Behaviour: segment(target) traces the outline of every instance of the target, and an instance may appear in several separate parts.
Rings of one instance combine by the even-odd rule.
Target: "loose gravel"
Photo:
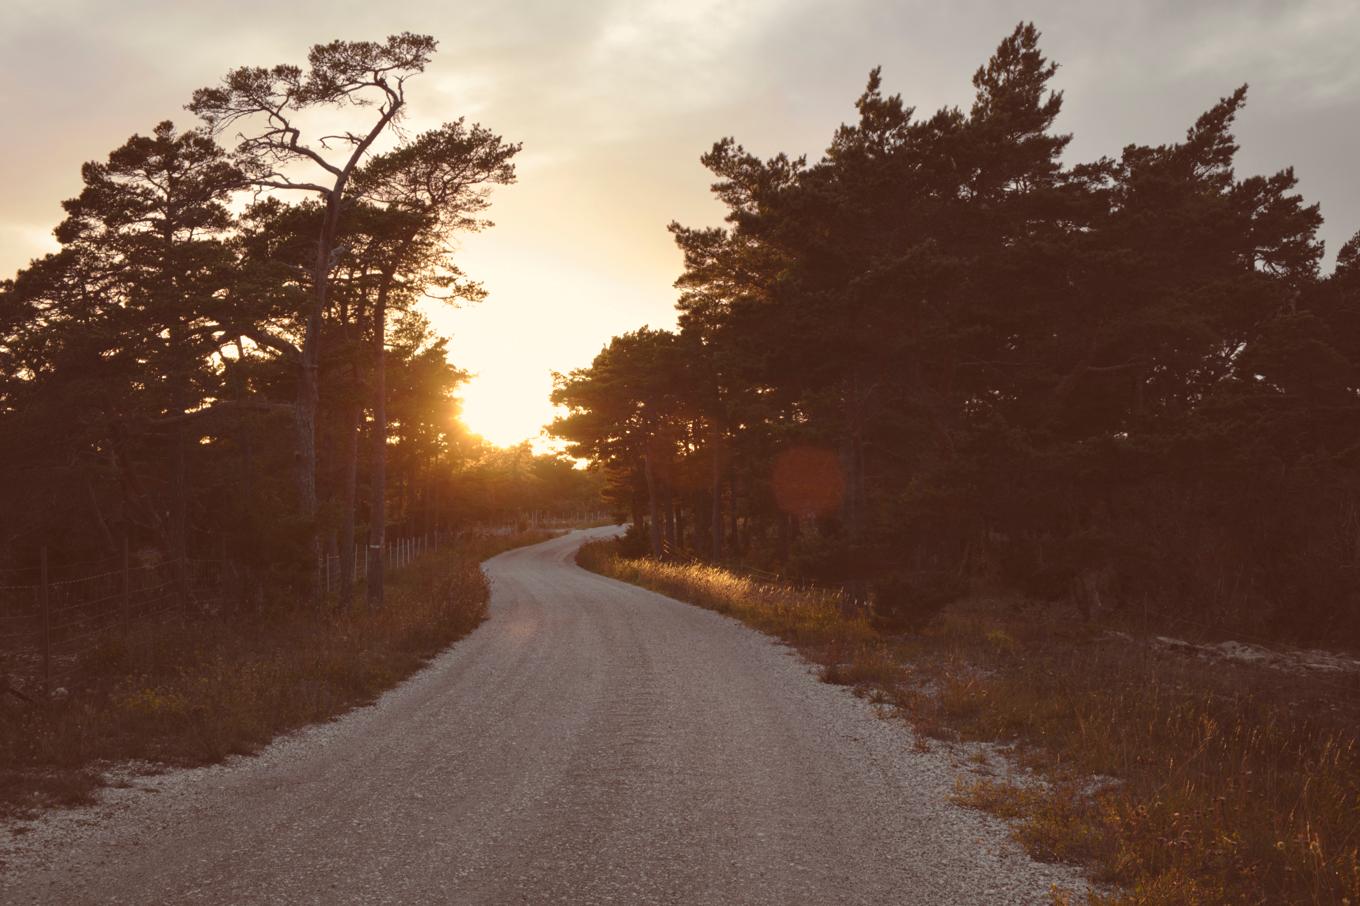
[[[278,740],[260,754],[210,767],[146,775],[126,769],[124,786],[107,789],[98,804],[0,830],[0,903],[637,904],[1013,904],[1049,902],[1050,885],[1084,890],[1082,877],[1070,867],[1034,863],[1012,840],[1004,823],[950,801],[959,767],[947,748],[916,752],[910,730],[839,687],[825,685],[787,648],[729,618],[578,569],[571,560],[581,541],[613,531],[599,528],[499,555],[485,565],[493,584],[491,620],[375,704]]]

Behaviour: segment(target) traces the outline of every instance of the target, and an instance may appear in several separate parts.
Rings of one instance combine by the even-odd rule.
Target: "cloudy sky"
[[[301,62],[310,44],[335,38],[366,39],[406,30],[432,34],[442,42],[435,63],[410,86],[412,129],[466,115],[525,145],[518,184],[497,193],[492,213],[497,228],[461,241],[464,270],[485,282],[491,297],[475,309],[431,312],[459,364],[479,374],[468,394],[469,422],[502,443],[535,434],[546,416],[550,372],[585,365],[611,335],[646,324],[669,327],[680,260],[664,228],[671,219],[697,225],[719,220],[697,157],[721,136],[733,135],[758,154],[820,152],[837,124],[849,118],[870,67],[882,64],[886,86],[923,111],[970,101],[970,74],[1021,18],[1036,21],[1066,97],[1060,128],[1074,133],[1072,160],[1117,153],[1124,144],[1175,141],[1199,113],[1243,81],[1251,84],[1247,111],[1239,124],[1241,174],[1295,166],[1306,198],[1321,202],[1329,254],[1360,227],[1360,59],[1360,7],[1355,0],[1028,0],[842,0],[833,3],[802,0],[404,0],[386,3],[141,0],[0,0],[0,210],[0,273],[10,274],[49,247],[61,200],[79,191],[79,166],[166,118],[191,124],[183,105],[195,88],[216,82],[231,66]]]

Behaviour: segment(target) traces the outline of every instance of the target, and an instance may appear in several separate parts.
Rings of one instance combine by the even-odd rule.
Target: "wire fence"
[[[403,568],[419,555],[446,545],[457,536],[443,531],[399,538],[376,545],[355,544],[352,554],[343,554],[337,551],[328,552],[318,559],[319,583],[325,594],[342,591],[345,577],[344,566],[350,565],[349,577],[355,585],[366,585],[371,570],[380,557],[385,571]],[[484,530],[484,533],[498,533],[500,528]]]
[[[70,673],[80,656],[111,630],[153,620],[191,607],[205,611],[219,610],[232,566],[222,561],[198,560],[135,562],[126,552],[120,560],[83,564],[92,571],[79,573],[79,565],[65,564],[59,571],[50,568],[46,549],[32,581],[17,571],[0,579],[0,690],[15,688],[11,677],[40,682],[45,691]]]

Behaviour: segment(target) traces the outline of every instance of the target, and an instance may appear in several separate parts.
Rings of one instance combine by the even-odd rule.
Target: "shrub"
[[[894,573],[877,580],[872,588],[871,618],[875,627],[883,631],[898,632],[919,630],[932,621],[947,605],[963,596],[967,590],[966,583],[953,573],[940,570],[920,570],[912,572]]]

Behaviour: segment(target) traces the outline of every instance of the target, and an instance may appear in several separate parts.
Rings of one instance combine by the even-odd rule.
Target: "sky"
[[[61,217],[60,201],[79,193],[79,167],[167,118],[189,127],[194,117],[182,108],[192,93],[237,66],[303,61],[309,45],[334,39],[376,39],[405,30],[435,35],[441,46],[430,68],[409,85],[409,130],[465,116],[523,144],[518,184],[495,191],[489,231],[455,239],[462,269],[487,286],[487,300],[467,308],[427,307],[435,328],[451,337],[451,358],[477,376],[465,390],[465,418],[473,429],[501,444],[534,437],[550,415],[551,372],[586,366],[611,336],[643,326],[670,327],[681,260],[665,228],[672,219],[695,227],[721,222],[699,155],[729,134],[757,154],[821,154],[837,124],[849,120],[870,68],[882,65],[885,86],[922,112],[971,102],[970,76],[1020,19],[1035,21],[1065,97],[1059,129],[1074,134],[1069,161],[1116,155],[1125,144],[1177,141],[1198,114],[1245,81],[1252,87],[1238,130],[1241,176],[1294,166],[1305,198],[1321,203],[1329,258],[1360,226],[1360,5],[1354,0],[1029,0],[839,0],[598,0],[403,0],[399,3],[235,0],[0,0],[0,233],[0,276],[10,274],[55,245],[50,232]]]

